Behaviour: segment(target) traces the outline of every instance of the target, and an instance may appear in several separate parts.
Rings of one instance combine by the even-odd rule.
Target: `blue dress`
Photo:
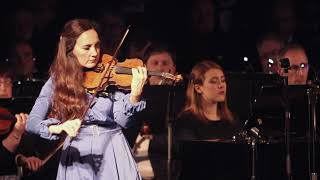
[[[133,120],[132,115],[146,108],[146,101],[141,101],[133,105],[129,101],[130,94],[125,94],[118,91],[107,97],[95,97],[93,104],[86,115],[76,137],[72,138],[68,136],[65,141],[62,151],[57,176],[57,180],[140,180],[141,178],[136,166],[133,156],[126,140],[122,132],[122,127],[126,127],[129,121]],[[47,118],[48,111],[50,107],[54,87],[52,79],[49,79],[43,87],[30,113],[27,121],[26,130],[32,133],[38,134],[42,137],[47,139],[56,140],[60,138],[60,135],[50,134],[48,130],[49,125],[57,124],[61,121],[53,118]],[[87,98],[91,98],[90,93]]]

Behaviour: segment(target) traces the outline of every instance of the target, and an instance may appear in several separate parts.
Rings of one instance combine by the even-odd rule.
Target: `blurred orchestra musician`
[[[10,161],[10,168],[3,173],[0,166],[0,174],[11,174],[11,172],[17,173],[17,165],[20,173],[21,174],[17,174],[24,180],[31,179],[42,179],[44,176],[48,179],[55,179],[58,163],[59,157],[59,153],[55,156],[47,163],[42,165],[41,160],[45,155],[48,151],[48,149],[52,148],[57,142],[46,141],[39,138],[24,131],[25,122],[23,122],[23,132],[17,134],[20,139],[18,139],[16,149],[10,154],[19,158],[12,158],[16,161]],[[25,116],[25,114],[20,112],[29,112],[29,105],[34,102],[32,98],[28,99],[17,100],[24,94],[15,93],[16,89],[23,88],[14,86],[14,75],[15,63],[11,61],[0,61],[0,110],[4,109],[0,113],[1,118],[0,121],[0,125],[10,122],[11,126],[10,127],[6,126],[8,131],[5,133],[0,135],[1,139],[5,139],[10,136],[10,132],[16,132],[15,126],[20,127],[19,121],[15,121],[13,114],[17,114],[21,118]],[[36,93],[37,87],[36,86],[32,86],[32,90]],[[18,176],[14,175],[13,177],[15,178]],[[15,141],[9,141],[14,143]],[[30,82],[34,83],[33,81]]]
[[[165,117],[165,112],[161,111],[158,111],[159,115],[158,117],[152,117],[148,115],[141,115],[141,121],[131,128],[125,131],[125,132],[134,152],[140,173],[144,179],[153,179],[153,180],[166,178],[167,156],[167,146],[168,142],[167,131],[167,123]],[[150,88],[149,95],[154,96],[153,88],[171,86],[182,81],[182,75],[177,75],[176,66],[176,57],[175,53],[168,45],[157,42],[152,42],[152,44],[147,48],[143,59],[148,71],[161,72],[169,73],[175,75],[176,79],[169,79],[159,76],[150,76],[148,79],[146,88]],[[142,153],[147,154],[143,161],[140,161]],[[150,103],[149,108],[154,109],[160,107],[150,107],[156,104]],[[145,111],[150,112],[148,107]],[[158,96],[162,96],[159,93]],[[139,133],[139,129],[141,129]]]
[[[0,165],[0,179],[3,177],[17,177],[17,166],[20,165],[25,164],[27,168],[33,171],[37,171],[42,165],[42,161],[38,158],[33,156],[27,157],[21,154],[17,150],[19,146],[25,129],[25,125],[26,121],[28,115],[23,113],[17,114],[14,117],[18,120],[14,123],[12,122],[13,126],[9,128],[8,132],[3,131],[6,121],[14,121],[13,119],[2,119],[9,113],[2,109],[1,117],[3,116],[0,121],[1,131],[0,137],[1,141],[0,148],[0,159],[2,163]]]
[[[4,163],[0,163],[0,179],[3,178],[13,179],[18,178],[17,170],[17,166],[24,166],[28,169],[32,171],[36,171],[42,166],[42,162],[39,158],[32,156],[27,156],[20,154],[21,144],[23,139],[23,135],[25,130],[25,126],[28,115],[24,113],[17,113],[14,117],[8,108],[12,108],[9,103],[4,103],[3,104],[1,100],[0,111],[0,138],[1,142],[0,147],[0,162],[6,162]],[[12,99],[12,85],[13,73],[11,64],[7,62],[1,62],[0,71],[0,100]]]
[[[12,98],[12,94],[13,80],[13,68],[12,64],[6,61],[4,61],[0,62],[0,98],[1,99],[7,99]]]
[[[240,130],[239,126],[234,115],[229,108],[226,97],[227,93],[227,86],[225,74],[221,66],[210,60],[202,60],[194,65],[189,76],[187,88],[185,105],[181,112],[175,121],[173,130],[177,149],[177,159],[180,165],[180,172],[179,179],[183,180],[202,179],[243,179],[240,177],[234,178],[235,174],[234,163],[227,160],[231,155],[227,153],[239,153],[243,155],[236,146],[232,146],[234,150],[230,150],[230,148],[222,149],[226,145],[230,145],[229,142],[233,142],[233,137],[239,134]],[[244,161],[236,161],[236,163]],[[214,149],[211,145],[214,145]]]
[[[11,55],[14,60],[15,66],[15,79],[20,80],[29,80],[37,78],[41,78],[38,70],[36,66],[36,59],[34,55],[33,49],[31,45],[28,41],[21,40],[23,41],[18,41],[14,46],[12,51],[12,55]]]
[[[197,140],[220,139],[230,139],[238,132],[238,126],[233,114],[229,109],[226,97],[227,91],[227,86],[225,74],[221,66],[212,61],[205,60],[196,64],[193,68],[189,77],[186,95],[186,100],[185,105],[175,124],[175,135],[178,140]]]
[[[256,45],[261,67],[262,72],[270,74],[277,73],[277,67],[278,69],[277,60],[278,54],[280,50],[284,45],[284,41],[274,33],[269,33],[262,35],[258,40]]]
[[[287,76],[288,78],[289,91],[288,92],[291,115],[292,122],[290,126],[291,130],[289,130],[294,132],[296,137],[302,137],[306,138],[308,130],[308,101],[306,89],[309,83],[308,78],[309,70],[310,66],[306,52],[304,48],[299,44],[289,44],[279,51],[279,60],[285,61],[283,60],[289,61],[289,66],[286,73],[285,68],[279,68],[279,75],[284,77]]]
[[[0,64],[0,107],[8,109],[11,112],[15,114],[20,112],[13,102],[14,90],[13,84],[14,82],[14,63],[8,60],[4,61],[1,61]]]
[[[306,88],[308,88],[308,77],[310,65],[309,64],[308,57],[304,48],[299,44],[294,43],[292,44],[288,44],[279,50],[277,60],[277,72],[280,76],[288,78],[288,89],[287,94],[282,93],[282,87],[278,84],[274,84],[269,90],[267,87],[259,102],[262,104],[256,104],[259,109],[255,110],[255,114],[259,114],[261,122],[263,122],[263,130],[270,140],[283,138],[285,112],[285,108],[291,111],[290,119],[292,120],[290,124],[290,130],[295,135],[291,137],[305,138],[308,131],[308,100]],[[288,98],[287,105],[283,100],[283,96]],[[269,116],[265,115],[269,113]]]
[[[150,71],[167,72],[165,73],[175,74],[177,73],[176,64],[176,56],[174,52],[170,48],[165,45],[161,44],[157,44],[153,43],[146,51],[145,53],[144,60],[148,70]],[[174,83],[174,82],[176,82],[171,79],[166,79],[162,77],[158,76],[153,76],[149,77],[148,82],[151,85],[170,85]],[[177,75],[177,79],[178,81],[182,80],[182,76],[181,75]]]
[[[29,112],[44,83],[45,83],[46,75],[38,70],[36,62],[36,57],[35,59],[33,48],[30,42],[26,40],[20,40],[13,43],[11,48],[8,63],[13,72],[11,80],[12,82],[12,97],[11,103],[15,103],[15,107],[12,109],[16,112]]]
[[[288,85],[305,85],[307,84],[308,76],[309,69],[308,58],[304,49],[301,45],[297,44],[289,44],[279,51],[279,60],[283,59],[288,58],[289,62],[290,62],[290,66],[288,69],[288,73],[285,72],[283,68],[278,68],[278,71],[279,75],[288,77]]]
[[[145,63],[148,70],[149,71],[166,72],[164,73],[176,74],[175,54],[169,48],[162,44],[158,44],[152,43],[152,45],[146,50],[143,60],[144,58],[144,63]],[[158,76],[150,76],[147,81],[148,86],[169,85],[176,81],[172,81],[171,79],[166,79],[162,77]],[[131,132],[132,128],[127,130],[126,130],[125,129],[125,134],[127,134],[127,138],[131,147],[134,145],[137,135],[138,132],[135,129],[136,133]],[[181,75],[177,75],[177,82],[182,80],[182,76]],[[138,124],[139,128],[140,128],[142,124]]]

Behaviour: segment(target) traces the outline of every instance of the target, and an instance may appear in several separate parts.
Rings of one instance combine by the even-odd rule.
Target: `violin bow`
[[[107,73],[109,73],[107,77],[107,82],[109,82],[111,70],[110,72],[111,66],[113,61],[115,61],[115,65],[118,61],[115,57],[116,57],[119,51],[119,50],[123,43],[126,37],[129,32],[131,25],[129,25],[126,30],[123,36],[114,53],[112,56],[112,60],[109,63],[108,67],[103,70],[101,78],[99,79],[99,83],[94,92],[84,112],[81,117],[81,123],[90,108],[93,101],[97,94],[99,88],[103,87],[102,86],[103,79]],[[63,147],[65,140],[64,138],[57,146],[53,151],[48,154],[43,160],[43,164],[45,164],[59,149]]]

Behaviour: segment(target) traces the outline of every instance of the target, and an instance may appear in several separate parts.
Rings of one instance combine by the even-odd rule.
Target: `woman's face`
[[[196,85],[195,88],[197,93],[201,94],[202,99],[210,103],[216,103],[225,101],[226,95],[226,89],[227,87],[224,74],[220,69],[211,69],[205,73],[205,77],[204,81],[202,85]]]
[[[100,40],[96,31],[92,29],[89,30],[84,32],[78,37],[78,38],[74,47],[73,52],[81,66],[88,68],[92,68],[96,65],[99,60],[100,54]]]

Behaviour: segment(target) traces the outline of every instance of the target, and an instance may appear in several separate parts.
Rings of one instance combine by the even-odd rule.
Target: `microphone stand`
[[[283,97],[285,109],[285,140],[286,158],[286,172],[288,180],[292,180],[292,170],[291,165],[290,144],[290,124],[291,114],[289,105],[288,88],[288,77],[286,76],[284,77],[283,78]],[[285,70],[287,74],[288,69],[285,69]]]
[[[254,103],[256,99],[255,94],[255,86],[256,82],[255,75],[255,71],[253,67],[249,62],[247,58],[244,59],[245,67],[246,67],[249,81],[249,104],[248,121],[246,121],[246,123],[254,120],[253,103]],[[249,139],[249,140],[251,147],[251,157],[252,155],[251,164],[251,180],[256,180],[256,166],[257,148],[257,138],[253,136],[252,135]],[[248,131],[252,133],[252,129],[251,129]]]
[[[250,142],[251,148],[251,152],[252,150],[251,155],[251,178],[249,179],[253,180],[256,180],[256,164],[257,148],[256,144],[257,142],[257,138],[253,136],[252,135],[250,139],[252,141]]]
[[[168,147],[167,152],[168,150],[167,159],[167,179],[170,180],[171,180],[171,174],[172,156],[173,138],[173,134],[172,125],[174,117],[173,118],[174,110],[173,100],[175,96],[175,90],[176,84],[174,81],[172,85],[169,85],[169,89],[167,103],[166,115],[167,129],[167,137]]]
[[[316,157],[317,151],[316,153],[317,134],[317,105],[319,90],[319,77],[317,69],[319,69],[315,66],[310,65],[310,70],[312,70],[314,78],[310,89],[309,87],[307,91],[308,97],[308,110],[309,118],[308,141],[308,154],[309,172],[309,176],[310,180],[317,180],[318,176],[316,168]]]
[[[283,76],[282,79],[283,83],[282,92],[282,98],[284,103],[285,113],[285,130],[284,134],[285,138],[285,148],[286,156],[285,160],[286,164],[286,173],[288,180],[292,180],[292,169],[291,164],[290,145],[290,121],[291,117],[289,100],[288,91],[288,76]],[[288,58],[282,58],[284,59],[280,59],[280,65],[284,72],[285,73],[287,74],[290,67],[290,62]]]
[[[309,166],[310,180],[317,180],[316,163],[316,151],[317,133],[317,129],[316,118],[317,120],[316,113],[317,95],[318,87],[316,86],[314,86],[310,88],[307,93],[308,93],[309,115],[309,130],[308,141],[309,147],[308,145]],[[310,136],[311,138],[311,142],[309,140]],[[310,148],[310,143],[311,143],[311,147]]]
[[[253,109],[253,102],[254,102],[256,98],[255,97],[255,89],[254,85],[256,84],[255,75],[255,71],[252,65],[247,61],[249,60],[244,60],[247,71],[247,73],[249,81],[249,104],[248,121],[249,121],[254,118]]]

